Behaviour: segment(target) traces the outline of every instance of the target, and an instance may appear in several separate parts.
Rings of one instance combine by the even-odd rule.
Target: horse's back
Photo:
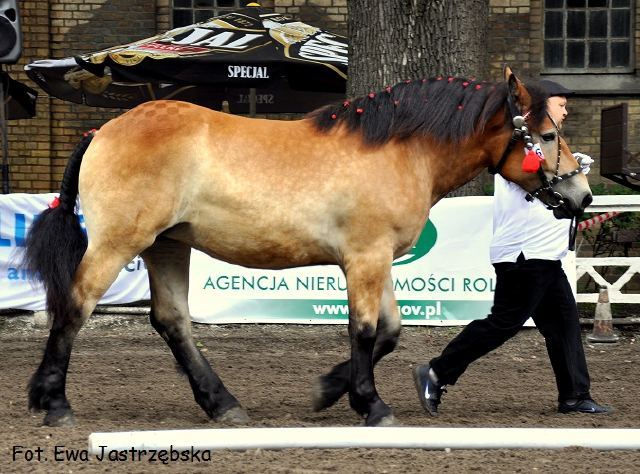
[[[389,235],[408,225],[418,230],[421,222],[407,222],[398,206],[416,207],[415,200],[399,192],[406,181],[401,171],[393,167],[393,151],[387,149],[363,149],[360,141],[348,132],[337,130],[321,133],[310,120],[283,121],[245,118],[217,112],[188,103],[169,101],[158,101],[142,105],[109,122],[98,132],[86,154],[81,170],[80,191],[88,227],[101,233],[106,225],[131,231],[130,219],[136,219],[136,234],[156,235],[169,229],[170,235],[221,259],[250,266],[281,267],[336,261],[351,241],[367,236],[374,240],[381,238],[396,248],[413,239],[412,235]]]
[[[284,222],[291,218],[282,216],[288,179],[293,167],[282,164],[290,160],[284,153],[295,155],[295,148],[282,143],[283,139],[299,144],[309,140],[308,126],[301,121],[281,121],[253,119],[217,112],[188,103],[176,101],[156,101],[143,104],[108,122],[97,133],[85,155],[80,173],[80,196],[90,235],[119,233],[117,239],[130,239],[142,235],[146,240],[179,224],[172,235],[206,251],[211,249],[222,257],[227,244],[242,235],[247,242],[255,241],[252,260],[262,255],[263,249],[277,241],[291,241],[289,252],[294,252],[296,233],[286,238]],[[273,226],[269,232],[265,232],[266,225]],[[278,195],[283,201],[273,202]],[[135,245],[144,245],[142,240]]]
[[[87,153],[89,160],[84,166],[95,162],[103,172],[118,173],[131,177],[144,171],[175,166],[189,167],[210,160],[234,159],[245,154],[244,162],[256,155],[252,152],[268,153],[271,144],[295,135],[307,134],[309,128],[300,121],[285,121],[254,119],[218,112],[186,102],[161,100],[142,104],[105,124],[98,132]],[[241,164],[236,160],[235,165]]]

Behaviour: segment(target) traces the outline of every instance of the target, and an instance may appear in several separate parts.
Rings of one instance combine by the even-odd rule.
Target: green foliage
[[[636,231],[640,232],[640,214],[627,212],[620,214],[613,218],[604,222],[598,226],[582,231],[582,236],[589,245],[592,256],[621,256],[628,251],[628,247],[624,247],[621,237],[621,231]],[[588,213],[582,218],[586,220],[594,216],[598,213]]]
[[[590,185],[593,195],[629,195],[640,194],[640,192],[627,187],[620,184],[612,184],[598,183],[596,184]]]
[[[598,241],[616,241],[618,231],[631,229],[640,230],[640,214],[627,212],[629,213],[623,213],[601,224],[599,228],[583,231],[583,235],[587,241],[591,243],[594,247],[594,256],[598,254],[596,247],[598,247]],[[640,192],[619,184],[612,184],[599,183],[590,186],[594,195],[627,195],[640,194]],[[583,219],[587,219],[593,217],[599,213],[586,213]]]
[[[621,231],[636,231],[640,232],[640,213],[627,212],[619,215],[609,220],[604,222],[598,227],[583,231],[583,235],[585,239],[591,246],[593,256],[603,255],[610,256],[619,256],[628,254],[630,243],[624,244]],[[598,183],[590,186],[594,195],[627,195],[640,194],[640,192],[619,184]],[[582,218],[587,219],[597,215],[597,213],[588,213]]]

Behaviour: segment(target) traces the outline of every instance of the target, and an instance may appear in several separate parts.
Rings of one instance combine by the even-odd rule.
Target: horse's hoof
[[[380,427],[386,427],[401,426],[401,423],[397,420],[393,414],[387,416],[382,418],[375,426]]]
[[[235,424],[244,424],[249,423],[250,419],[245,409],[239,406],[237,406],[228,410],[221,415],[216,418],[216,421],[221,422],[227,422]]]
[[[323,387],[322,378],[318,377],[313,383],[312,392],[312,408],[314,412],[318,412],[324,409],[328,406],[325,399]]]
[[[401,426],[401,423],[399,423],[393,414],[389,414],[389,415],[381,417],[382,418],[369,417],[364,421],[365,426],[372,427],[386,427]]]
[[[43,425],[47,426],[56,427],[72,427],[76,425],[74,413],[70,410],[65,410],[63,411],[52,411],[48,412],[43,421]]]

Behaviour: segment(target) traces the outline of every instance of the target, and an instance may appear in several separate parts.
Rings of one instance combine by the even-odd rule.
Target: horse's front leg
[[[385,356],[393,351],[397,344],[401,330],[401,321],[393,289],[393,284],[390,272],[387,276],[380,305],[375,346],[373,352],[373,362],[374,366]],[[351,360],[349,359],[333,367],[330,372],[317,378],[313,388],[313,411],[320,411],[333,405],[345,394],[349,391],[351,366]]]
[[[350,383],[349,398],[351,407],[364,418],[367,426],[381,426],[390,425],[395,422],[391,409],[382,401],[377,392],[374,380],[374,360],[373,355],[376,342],[379,310],[384,287],[392,262],[391,254],[359,254],[345,259],[345,270],[350,311],[349,322],[349,332],[351,343]]]

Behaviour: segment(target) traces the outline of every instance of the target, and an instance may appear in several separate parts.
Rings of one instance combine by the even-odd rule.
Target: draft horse
[[[29,385],[29,404],[31,409],[47,411],[43,424],[57,426],[74,424],[74,416],[64,389],[73,340],[123,266],[140,253],[147,265],[151,292],[150,323],[165,340],[189,380],[196,400],[211,419],[243,423],[249,418],[237,399],[229,391],[192,341],[187,297],[190,249],[198,249],[219,260],[254,268],[275,269],[322,264],[337,264],[346,276],[349,310],[350,358],[317,379],[314,388],[313,409],[326,409],[348,392],[351,407],[372,427],[394,423],[393,411],[378,395],[374,381],[374,364],[395,349],[402,326],[392,288],[391,269],[393,260],[411,250],[427,220],[430,208],[450,191],[469,181],[486,167],[516,183],[547,204],[559,219],[580,215],[592,199],[587,180],[546,112],[545,94],[535,83],[525,84],[506,67],[504,82],[492,83],[454,77],[403,82],[356,99],[320,108],[299,121],[273,121],[232,116],[178,101],[156,101],[143,104],[106,123],[99,131],[84,138],[73,152],[63,176],[59,200],[36,219],[27,239],[25,265],[44,282],[51,327],[43,358]],[[536,171],[522,169],[526,148],[538,143],[543,153]],[[88,241],[74,212],[78,195],[84,212]]]

